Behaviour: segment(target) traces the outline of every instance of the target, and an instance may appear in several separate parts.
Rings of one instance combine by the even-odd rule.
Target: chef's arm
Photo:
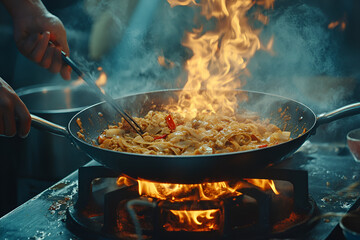
[[[31,118],[28,110],[25,105],[11,87],[0,77],[0,135],[4,135],[10,137],[11,137],[17,134],[21,137],[26,137],[30,130],[31,122]]]
[[[56,73],[60,72],[64,79],[70,79],[71,68],[63,64],[61,56],[61,50],[65,51],[69,56],[69,49],[67,41],[65,29],[61,21],[47,10],[43,3],[39,0],[0,0],[13,18],[14,32],[14,37],[18,50],[26,57],[52,72]],[[50,39],[54,44],[49,44]]]

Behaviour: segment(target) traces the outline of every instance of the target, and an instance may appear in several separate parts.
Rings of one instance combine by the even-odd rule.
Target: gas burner
[[[250,176],[245,176],[226,183],[231,190],[213,199],[208,197],[209,191],[203,188],[214,183],[202,183],[199,191],[194,185],[180,184],[188,188],[188,195],[181,196],[172,194],[164,195],[154,194],[154,188],[163,189],[164,184],[158,183],[152,183],[147,191],[143,184],[148,181],[138,181],[124,177],[113,171],[101,166],[79,168],[79,179],[78,199],[75,205],[69,208],[67,214],[67,226],[75,235],[88,239],[178,239],[182,238],[197,239],[229,239],[264,238],[275,237],[279,238],[292,236],[303,230],[311,227],[310,221],[317,211],[316,204],[308,195],[308,178],[307,171],[271,167]],[[274,181],[276,188],[263,190],[255,180],[270,179]],[[165,184],[173,190],[175,184]]]

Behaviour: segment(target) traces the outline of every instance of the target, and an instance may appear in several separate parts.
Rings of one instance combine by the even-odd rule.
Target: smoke
[[[337,31],[328,29],[328,24],[333,20],[321,8],[315,7],[299,1],[288,3],[278,0],[274,8],[266,12],[269,22],[262,30],[260,37],[264,46],[274,36],[273,54],[263,51],[258,51],[250,61],[248,68],[250,77],[240,76],[241,80],[245,77],[247,82],[244,89],[273,93],[303,102],[317,113],[329,111],[348,103],[350,95],[354,95],[353,90],[356,84],[356,78],[343,71],[343,55],[341,47],[344,43],[343,35]],[[100,5],[92,4],[92,10],[87,10],[92,16],[92,25],[96,24],[97,17],[111,8],[112,17],[121,33],[114,31],[113,35],[120,34],[121,38],[116,40],[108,52],[104,52],[99,60],[93,60],[97,65],[102,67],[108,76],[108,83],[104,88],[112,97],[118,97],[130,94],[155,90],[177,88],[182,87],[187,78],[183,68],[185,61],[191,57],[191,52],[180,44],[186,31],[191,31],[194,26],[194,18],[199,22],[197,8],[181,6],[171,8],[167,1],[154,0],[156,1],[141,0],[130,10],[117,15],[113,4],[120,4],[115,0]],[[160,55],[174,64],[171,68],[160,66],[158,59]],[[108,42],[112,35],[107,33],[111,28],[102,27],[106,34],[100,34],[100,40],[104,43]],[[69,46],[88,47],[88,43],[72,41]],[[92,64],[82,60],[89,69],[93,69]],[[72,22],[65,25],[71,28]]]
[[[343,38],[327,28],[331,19],[319,8],[302,3],[296,3],[284,7],[268,11],[269,24],[264,27],[260,36],[264,45],[274,35],[273,55],[263,51],[258,51],[251,61],[248,68],[252,76],[247,79],[246,89],[268,92],[295,99],[308,105],[316,111],[325,111],[337,107],[346,102],[356,81],[350,77],[344,79],[341,66],[340,47]],[[117,97],[133,93],[156,90],[182,87],[186,78],[183,69],[184,62],[190,58],[189,50],[180,45],[185,31],[190,31],[194,25],[193,21],[198,9],[189,7],[177,7],[171,8],[166,1],[155,1],[145,7],[145,13],[142,12],[141,6],[147,0],[140,0],[130,16],[122,39],[112,51],[102,59],[101,64],[105,71],[109,76],[109,83],[106,88],[112,96]],[[170,69],[159,65],[157,57],[162,56],[175,64]],[[139,22],[138,16],[140,12],[141,17]]]
[[[135,93],[144,92],[161,89],[179,88],[183,86],[187,78],[183,68],[185,61],[191,57],[191,52],[185,48],[181,44],[185,31],[191,31],[194,26],[194,19],[199,23],[202,19],[197,18],[199,9],[190,7],[170,7],[167,1],[156,1],[139,0],[133,9],[117,14],[116,5],[124,1],[110,0],[103,4],[87,5],[86,15],[79,15],[80,9],[85,7],[79,5],[65,10],[63,16],[77,16],[70,21],[64,18],[69,35],[69,43],[73,58],[82,64],[82,69],[87,70],[95,77],[100,73],[95,68],[100,65],[108,76],[108,82],[104,89],[114,98]],[[273,53],[259,50],[250,61],[248,68],[251,77],[239,76],[242,80],[246,77],[246,89],[276,94],[297,100],[309,106],[317,114],[328,111],[349,103],[349,96],[354,95],[354,87],[357,83],[355,77],[344,71],[344,60],[350,61],[346,59],[341,47],[344,43],[343,35],[339,31],[329,30],[327,26],[334,18],[329,17],[322,9],[296,1],[292,2],[277,0],[274,8],[265,12],[270,22],[261,30],[260,39],[265,46],[273,35],[274,39]],[[348,131],[355,127],[360,117],[352,117],[318,127],[317,134],[310,139],[329,142],[344,139]],[[108,8],[112,9],[110,16],[103,18],[104,25],[98,24],[100,31],[98,42],[108,46],[109,51],[103,53],[100,59],[91,59],[89,51],[90,39],[100,15],[104,16]],[[160,55],[174,64],[171,68],[161,66],[157,60]],[[146,2],[154,5],[147,7]],[[141,14],[141,9],[145,9],[145,13]],[[106,21],[114,20],[113,24]],[[212,24],[204,22],[206,26]]]
[[[101,61],[105,71],[109,74],[109,82],[107,90],[112,96],[117,97],[138,92],[144,92],[161,89],[169,89],[182,87],[183,62],[187,59],[188,50],[181,46],[181,43],[185,30],[190,30],[193,25],[194,9],[187,7],[179,7],[171,8],[167,2],[157,0],[151,2],[144,0],[139,2],[135,9],[131,14],[128,24],[122,38],[109,55],[105,56]],[[163,57],[168,61],[172,63],[171,67],[165,67],[160,65],[158,61],[159,56]]]
[[[70,48],[70,57],[79,65],[81,69],[95,79],[100,75],[98,69],[100,65],[108,77],[108,83],[103,88],[114,98],[134,93],[160,89],[177,88],[183,86],[178,80],[183,73],[182,66],[187,57],[187,50],[180,45],[185,29],[190,30],[193,24],[194,10],[188,7],[181,7],[171,8],[167,1],[159,0],[125,0],[121,1],[115,0],[104,1],[96,0],[85,0],[60,9],[51,11],[62,20],[67,31],[67,35]],[[169,67],[160,66],[158,56],[162,56],[173,64]],[[53,80],[61,82],[61,76],[55,76]],[[72,78],[76,78],[75,73]]]
[[[309,105],[317,110],[325,110],[343,103],[354,85],[354,79],[348,78],[342,78],[342,73],[339,54],[341,39],[326,27],[331,20],[320,9],[304,4],[296,4],[279,10],[274,9],[272,14],[269,16],[270,20],[269,25],[265,27],[261,35],[262,40],[265,41],[274,35],[274,41],[273,50],[276,54],[272,55],[265,52],[258,52],[249,65],[249,69],[252,75],[247,82],[246,88],[250,89],[270,92],[291,98],[296,99]]]
[[[171,8],[167,1],[159,0],[133,0],[123,1],[111,0],[107,1],[87,0],[54,13],[62,19],[67,29],[72,58],[83,65],[83,69],[91,71],[96,76],[96,66],[101,66],[108,75],[108,83],[105,89],[114,97],[159,89],[178,88],[183,86],[186,79],[186,74],[183,70],[184,62],[191,57],[191,52],[180,44],[186,31],[191,31],[194,26],[194,18],[199,22],[203,19],[197,17],[199,9],[195,7],[179,6]],[[248,67],[251,74],[247,79],[246,89],[268,92],[277,94],[299,100],[320,111],[345,103],[355,81],[351,76],[343,79],[342,57],[339,52],[343,39],[335,30],[330,30],[326,27],[332,20],[319,8],[295,1],[290,3],[278,0],[274,8],[266,12],[269,22],[263,29],[261,35],[261,40],[265,45],[274,35],[273,55],[259,50],[251,60]],[[98,59],[91,59],[92,40],[97,33],[95,42],[104,44],[98,48]],[[160,66],[158,59],[159,55],[173,63],[171,68]],[[241,80],[246,76],[240,76]]]
[[[270,21],[261,34],[262,41],[266,43],[270,37],[274,35],[273,55],[260,50],[251,61],[249,65],[251,76],[247,80],[246,89],[268,92],[294,99],[306,104],[317,114],[333,110],[349,103],[354,95],[357,84],[356,73],[348,74],[343,62],[348,57],[342,53],[344,42],[344,37],[342,33],[326,28],[332,20],[319,8],[311,6],[304,3],[296,3],[281,9],[275,8],[269,17]],[[359,118],[355,116],[350,118],[344,119],[319,127],[315,139],[320,139],[328,141],[337,141],[345,138],[347,132],[355,126]]]

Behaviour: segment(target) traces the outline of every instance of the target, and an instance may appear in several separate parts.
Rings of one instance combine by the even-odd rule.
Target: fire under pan
[[[313,218],[318,211],[315,202],[308,194],[308,171],[300,170],[284,169],[280,167],[271,167],[250,176],[242,176],[237,181],[243,181],[242,179],[273,179],[279,187],[280,195],[276,195],[271,192],[261,190],[257,187],[250,184],[239,190],[243,195],[227,198],[222,198],[215,201],[195,201],[188,201],[177,203],[139,196],[137,183],[127,186],[118,186],[116,182],[118,174],[109,169],[100,166],[83,167],[79,171],[79,180],[78,199],[75,205],[70,207],[67,212],[67,226],[75,235],[88,239],[138,239],[139,234],[144,239],[215,239],[278,238],[294,236],[300,232],[309,229],[314,223]],[[202,221],[211,226],[208,230],[202,228],[186,230],[185,223],[179,225],[175,228],[168,225],[175,224],[174,216],[169,216],[170,212],[178,211],[185,208],[194,211],[213,211],[212,217],[213,223]]]

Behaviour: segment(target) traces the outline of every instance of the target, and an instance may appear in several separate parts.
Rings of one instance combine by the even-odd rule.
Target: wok
[[[283,130],[290,131],[292,140],[274,146],[247,151],[208,155],[177,156],[169,155],[149,155],[112,151],[94,146],[99,135],[107,126],[121,120],[120,116],[116,117],[109,105],[103,102],[91,106],[79,112],[71,119],[66,128],[32,115],[32,126],[40,128],[67,137],[80,149],[86,153],[92,158],[107,167],[134,178],[140,178],[160,182],[187,183],[198,183],[206,181],[218,181],[229,180],[242,175],[246,176],[285,159],[295,152],[315,131],[319,125],[348,116],[360,113],[360,103],[345,106],[334,111],[317,115],[309,108],[303,104],[287,98],[259,92],[238,90],[233,90],[226,93],[235,93],[239,107],[258,113],[261,117],[270,119],[271,123],[275,124]],[[160,110],[172,101],[177,101],[177,94],[182,90],[164,90],[133,95],[120,98],[115,100],[133,116],[144,117],[149,110]],[[85,134],[85,140],[78,138],[77,134],[79,127],[76,121],[79,117],[81,121]]]

